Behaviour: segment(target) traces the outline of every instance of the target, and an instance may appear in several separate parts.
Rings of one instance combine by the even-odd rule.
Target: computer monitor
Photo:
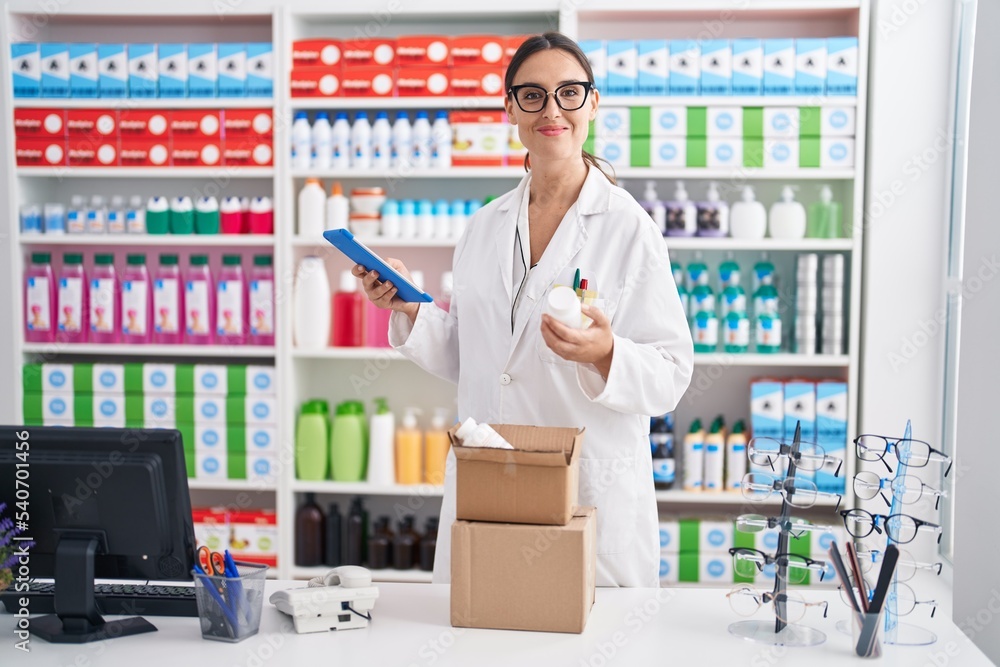
[[[0,500],[13,507],[27,494],[29,520],[26,534],[36,543],[30,550],[30,577],[55,579],[55,614],[31,620],[33,634],[55,643],[80,643],[156,630],[140,616],[114,621],[103,621],[94,600],[94,579],[190,580],[195,561],[195,541],[181,434],[178,430],[10,426],[0,426]]]

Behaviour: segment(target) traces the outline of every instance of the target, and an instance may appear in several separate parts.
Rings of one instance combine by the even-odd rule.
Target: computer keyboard
[[[94,585],[96,603],[101,615],[162,616],[181,616],[194,617],[198,615],[194,586],[147,585],[135,584],[112,584],[102,583]],[[28,608],[31,615],[54,613],[54,582],[31,582],[27,592],[15,591],[13,586],[0,594],[0,599],[8,612],[15,613],[20,609],[19,599],[26,596],[29,601]]]

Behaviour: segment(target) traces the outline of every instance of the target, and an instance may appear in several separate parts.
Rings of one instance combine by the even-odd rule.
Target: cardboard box
[[[128,88],[128,62],[125,44],[98,44],[98,81],[99,95],[103,98],[118,98],[127,96]]]
[[[452,166],[502,166],[505,156],[505,147],[508,135],[508,131],[503,112],[498,110],[494,111],[484,110],[480,111],[452,111],[448,117],[453,131],[453,143]]]
[[[110,139],[117,142],[118,128],[118,112],[113,109],[67,109],[66,114],[66,120],[65,124],[66,132],[71,139],[75,136],[90,136]]]
[[[137,140],[128,140],[123,138],[120,143],[119,158],[119,166],[144,167],[156,167],[165,166],[169,163],[170,157],[169,142],[149,139]]]
[[[453,96],[499,96],[503,89],[503,80],[499,71],[496,66],[483,65],[479,66],[452,66],[449,84],[449,94]]]
[[[40,46],[40,60],[41,70],[40,87],[41,97],[58,98],[69,97],[70,87],[69,52],[69,43],[43,42]]]
[[[595,596],[596,570],[596,508],[579,508],[566,527],[456,521],[452,527],[451,624],[456,627],[467,627],[577,633],[584,631]]]
[[[376,38],[367,39],[349,39],[342,42],[342,56],[345,67],[386,67],[395,64],[395,52],[396,40],[392,38]]]
[[[445,65],[416,65],[400,68],[396,80],[396,92],[398,96],[403,97],[413,96],[428,97],[445,96],[450,94],[451,70]]]
[[[69,137],[67,147],[67,158],[69,166],[94,167],[109,167],[118,165],[118,143],[117,138],[108,138],[97,135]]]
[[[158,44],[159,97],[168,98],[183,98],[188,96],[188,79],[189,75],[188,68],[187,45],[183,43],[175,43],[171,44]]]
[[[170,120],[171,111],[163,110],[150,110],[133,109],[120,112],[118,120],[118,130],[122,141],[137,139],[142,140],[163,140],[169,138]]]
[[[67,133],[67,111],[58,109],[43,109],[15,108],[14,113],[14,129],[15,137],[34,138],[41,139],[66,137]]]
[[[242,43],[219,43],[218,48],[218,97],[242,97],[246,96],[247,72],[247,58],[246,45]]]
[[[290,90],[292,98],[311,97],[333,97],[340,94],[342,81],[342,71],[340,67],[297,67],[290,72]]]
[[[409,68],[413,66],[447,66],[450,62],[450,50],[451,38],[446,36],[430,35],[411,35],[397,37],[396,50],[396,64],[400,66],[400,75],[410,75]]]
[[[170,130],[173,141],[212,139],[220,138],[221,123],[219,110],[172,110],[170,118]]]
[[[661,552],[660,556],[659,577],[661,583],[678,583],[679,579],[679,555],[671,552]]]
[[[66,164],[67,157],[66,138],[26,138],[18,137],[15,141],[15,157],[17,166],[61,166]]]
[[[70,96],[74,98],[95,98],[99,96],[98,70],[98,53],[96,44],[74,43],[69,46]]]
[[[681,137],[651,137],[650,142],[651,167],[685,167],[687,162],[687,141]]]
[[[202,43],[200,44],[188,44],[188,97],[196,97],[213,98],[218,96],[218,60],[217,43]]]
[[[708,138],[718,137],[741,138],[743,134],[743,110],[739,107],[707,106],[706,134]]]
[[[276,519],[276,514],[273,510],[231,511],[228,516],[229,537],[227,546],[235,560],[266,564],[273,568],[277,566],[278,538],[278,529]]]
[[[822,95],[825,91],[827,63],[826,39],[806,39],[800,38],[795,41],[796,55],[796,67],[794,89],[795,95]]]
[[[845,95],[852,96],[857,94],[858,62],[858,37],[835,37],[827,39],[827,66],[826,95]]]
[[[244,137],[273,137],[273,126],[272,113],[270,109],[226,109],[222,111],[223,119],[224,136],[226,140]]]
[[[196,167],[210,167],[222,165],[222,145],[219,139],[192,139],[190,140],[176,140],[171,142],[170,157],[170,166],[181,167],[185,166]]]
[[[450,61],[454,67],[487,65],[501,66],[504,55],[504,38],[493,35],[464,35],[451,38],[449,45]]]
[[[135,98],[152,98],[158,96],[158,86],[159,70],[156,44],[148,43],[144,44],[128,44],[127,48],[128,56],[128,86],[129,96]]]
[[[557,525],[566,525],[572,516],[579,489],[579,458],[584,429],[505,425],[490,425],[516,449],[514,450],[462,447],[455,433],[459,429],[457,424],[449,432],[457,461],[457,518],[465,520]]]
[[[730,137],[720,137],[716,138],[707,138],[706,143],[706,167],[738,167],[743,165],[743,144],[742,139]]]
[[[598,91],[605,95],[606,89],[608,68],[607,51],[604,40],[580,40],[579,45],[591,66],[594,77],[594,84]]]
[[[651,111],[651,117],[650,126],[651,136],[658,137],[687,137],[687,119],[688,111],[686,107],[680,106],[652,106]]]
[[[729,40],[721,39],[701,41],[701,68],[700,89],[701,95],[731,95],[733,74],[732,61],[732,48]]]
[[[670,70],[668,86],[670,95],[691,96],[699,94],[700,82],[700,47],[698,42],[693,40],[670,40]]]
[[[638,62],[638,50],[636,42],[631,40],[610,40],[606,42],[607,58],[607,75],[606,90],[608,95],[623,95],[627,96],[637,94],[637,89],[639,73]]]
[[[669,52],[666,40],[641,40],[637,41],[638,49],[638,70],[637,95],[646,95],[663,96],[667,95],[669,82]]]
[[[790,95],[794,93],[795,70],[795,58],[794,43],[792,39],[765,39],[763,43],[763,95]]]
[[[732,43],[732,91],[734,95],[758,96],[762,94],[763,72],[763,49],[761,39],[734,39]]]
[[[339,66],[342,62],[342,49],[340,40],[326,39],[306,39],[294,41],[292,47],[292,68],[326,66]]]
[[[352,67],[344,66],[340,86],[341,95],[355,97],[391,97],[395,87],[394,68],[382,66],[366,66]]]
[[[247,59],[246,97],[263,97],[270,98],[273,94],[273,55],[272,44],[268,42],[246,43]]]
[[[273,150],[270,138],[247,137],[243,138],[238,137],[233,139],[227,139],[223,142],[222,151],[222,161],[225,166],[271,166],[273,162]]]
[[[41,74],[40,47],[38,43],[30,42],[13,42],[11,46],[11,71],[13,75],[13,94],[15,98],[30,98],[39,97],[41,93]]]

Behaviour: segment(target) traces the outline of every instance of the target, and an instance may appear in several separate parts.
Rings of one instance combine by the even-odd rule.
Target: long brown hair
[[[504,85],[505,91],[509,91],[512,86],[516,74],[527,58],[541,51],[555,49],[562,51],[573,57],[585,71],[588,81],[593,85],[595,80],[592,68],[586,56],[575,41],[560,32],[550,31],[542,34],[531,36],[523,42],[512,57],[507,68]],[[584,161],[600,170],[612,184],[617,184],[613,168],[606,160],[597,157],[586,151],[582,151],[582,157]],[[530,166],[530,156],[525,155],[524,165],[526,172]],[[610,169],[610,173],[599,163],[603,163]]]

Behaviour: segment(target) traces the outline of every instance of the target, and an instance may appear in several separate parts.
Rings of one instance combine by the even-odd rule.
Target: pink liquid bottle
[[[59,274],[58,285],[58,305],[57,310],[58,328],[57,339],[62,342],[71,343],[83,343],[87,341],[88,329],[87,315],[89,315],[88,292],[88,284],[83,267],[83,255],[78,253],[64,253],[63,258],[63,266]]]
[[[274,274],[272,266],[273,258],[269,255],[259,255],[254,257],[253,266],[250,273],[249,298],[249,343],[253,345],[273,346],[275,341],[274,330],[275,315],[274,310]]]
[[[190,264],[185,283],[184,305],[185,342],[189,344],[210,345],[214,342],[215,320],[215,291],[207,255],[191,255]]]
[[[157,344],[178,344],[182,342],[184,327],[184,287],[178,264],[178,256],[174,254],[162,254],[160,258],[160,264],[153,278],[153,326],[152,341]]]
[[[383,309],[368,301],[365,307],[366,337],[366,345],[370,347],[376,347],[383,348],[390,347],[388,336],[389,320],[392,313],[392,309]]]
[[[246,281],[241,265],[241,255],[223,255],[223,267],[219,275],[216,287],[216,340],[217,344],[241,345],[246,343],[247,325],[248,297]]]
[[[341,272],[340,289],[332,296],[332,304],[333,322],[331,338],[331,344],[336,347],[360,347],[364,345],[364,299],[357,289],[357,280],[349,269]]]
[[[248,226],[250,234],[273,235],[274,226],[273,213],[273,205],[271,199],[265,196],[258,196],[251,201],[249,211]]]
[[[95,265],[90,277],[89,312],[90,342],[95,343],[113,344],[119,341],[120,304],[118,280],[114,265],[114,254],[96,254]]]
[[[148,344],[151,340],[151,299],[152,295],[151,282],[145,263],[146,258],[144,253],[127,255],[127,264],[122,277],[121,302],[121,342],[127,344]]]
[[[30,263],[25,272],[25,301],[25,342],[54,342],[56,324],[53,316],[56,303],[55,281],[51,266],[51,253],[32,253]]]
[[[222,234],[236,234],[245,233],[242,209],[240,199],[234,196],[224,198],[220,206],[220,226]]]

